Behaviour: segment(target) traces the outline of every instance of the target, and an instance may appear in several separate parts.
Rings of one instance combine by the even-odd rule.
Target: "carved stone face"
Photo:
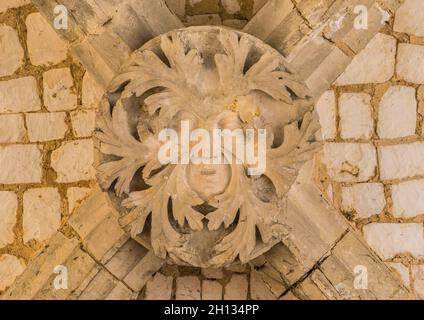
[[[132,57],[112,83],[97,120],[99,160],[98,177],[102,187],[118,200],[124,223],[133,237],[141,237],[148,242],[156,255],[179,264],[204,267],[218,267],[230,264],[238,258],[244,264],[269,249],[288,235],[283,222],[284,210],[284,198],[295,179],[301,165],[310,158],[318,144],[313,140],[318,127],[315,116],[309,111],[312,106],[307,89],[290,71],[281,55],[273,49],[250,35],[217,27],[195,27],[172,32],[154,39],[133,53]],[[262,176],[251,177],[246,163],[229,162],[224,164],[181,162],[162,163],[158,155],[165,142],[159,138],[164,129],[172,129],[179,133],[176,138],[178,146],[183,145],[183,126],[188,124],[191,130],[201,129],[210,134],[216,129],[266,131],[266,169]],[[225,158],[230,159],[237,157],[233,148],[230,153],[226,148]],[[181,161],[185,152],[178,155]]]

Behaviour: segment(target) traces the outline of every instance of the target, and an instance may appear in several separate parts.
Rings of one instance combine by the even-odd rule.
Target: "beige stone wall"
[[[424,232],[423,225],[424,203],[423,194],[424,190],[423,175],[424,142],[422,137],[424,74],[424,25],[422,21],[424,1],[408,0],[398,10],[395,17],[372,39],[364,50],[358,54],[332,87],[320,99],[317,106],[323,128],[322,133],[325,144],[322,158],[328,169],[328,177],[323,177],[328,195],[349,220],[360,229],[368,243],[388,265],[398,272],[405,285],[412,288],[420,297],[424,298],[423,284]]]

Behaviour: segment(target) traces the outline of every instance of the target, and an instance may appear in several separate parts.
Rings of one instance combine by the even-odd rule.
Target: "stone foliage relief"
[[[265,252],[282,240],[290,232],[281,221],[285,210],[286,194],[296,179],[300,166],[311,157],[320,145],[314,138],[319,127],[307,89],[290,70],[279,53],[252,36],[220,27],[194,27],[171,32],[153,39],[134,53],[111,84],[102,105],[97,121],[98,155],[98,180],[124,214],[122,218],[134,237],[141,237],[148,243],[157,256],[180,264],[203,267],[216,267],[230,264],[237,259],[245,263]],[[162,129],[173,128],[179,133],[182,121],[187,121],[192,129],[201,128],[211,131],[215,129],[266,130],[266,171],[260,176],[250,175],[247,165],[233,161],[236,154],[221,150],[229,164],[162,164],[158,159],[158,152],[164,143],[158,137]]]

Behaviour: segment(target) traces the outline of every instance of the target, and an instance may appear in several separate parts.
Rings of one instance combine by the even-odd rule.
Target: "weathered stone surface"
[[[0,13],[3,12],[7,11],[8,9],[15,8],[29,4],[30,4],[30,0],[3,0],[0,4]]]
[[[124,282],[134,291],[138,292],[144,287],[146,283],[152,276],[154,274],[161,268],[164,262],[163,260],[158,258],[151,252],[149,252],[143,257],[129,274],[124,278]]]
[[[383,146],[379,147],[380,176],[384,180],[400,179],[424,174],[424,142],[413,142],[415,143]]]
[[[101,270],[94,278],[87,287],[81,294],[78,298],[80,300],[102,300],[107,298],[108,296],[116,286],[118,282],[111,274],[104,270]]]
[[[422,59],[424,52],[424,46],[422,45],[407,44],[401,43],[398,48],[397,61],[396,69],[397,73],[401,79],[411,83],[420,84],[424,84],[424,59]]]
[[[12,285],[15,279],[23,272],[25,268],[25,264],[18,258],[12,255],[6,254],[0,255],[0,291],[3,291],[11,285]]]
[[[331,178],[340,182],[361,182],[366,181],[376,174],[377,161],[375,148],[372,144],[346,143],[329,143],[324,146],[324,161],[327,166]]]
[[[0,143],[11,143],[22,142],[25,137],[26,133],[23,116],[19,114],[14,114],[12,115],[0,115]]]
[[[104,93],[103,88],[98,84],[90,73],[86,72],[83,79],[82,92],[82,107],[89,109],[97,109]]]
[[[344,187],[342,190],[342,206],[344,211],[348,211],[355,210],[360,218],[367,218],[373,215],[377,215],[381,213],[386,205],[386,201],[384,191],[384,186],[379,183],[363,183],[361,184],[356,184],[350,187]]]
[[[12,113],[36,111],[40,110],[41,106],[40,99],[38,95],[37,88],[37,83],[35,78],[30,76],[6,81],[0,81],[0,113]]]
[[[131,300],[135,299],[136,295],[133,292],[133,291],[128,288],[122,283],[118,283],[116,286],[109,294],[105,299],[106,300],[114,300],[118,301],[127,300]]]
[[[79,138],[82,137],[87,137],[92,136],[93,133],[95,128],[95,111],[91,110],[81,110],[83,111],[79,111],[73,112],[71,113],[72,129],[73,127],[74,136]]]
[[[56,64],[66,59],[67,55],[67,47],[66,42],[57,35],[52,26],[42,17],[40,13],[32,13],[26,18],[27,36],[27,43],[30,59],[32,64],[37,66],[42,65]]]
[[[240,5],[238,1],[239,0],[221,0],[221,3],[225,10],[228,14],[234,14],[238,13],[241,9]]]
[[[71,110],[76,108],[77,104],[77,97],[74,92],[74,85],[72,75],[69,68],[62,68],[60,69],[53,69],[48,71],[44,73],[43,77],[44,91],[44,103],[49,111],[54,111]]]
[[[49,246],[36,257],[31,262],[27,269],[25,271],[9,289],[3,296],[6,299],[16,300],[17,299],[30,299],[34,297],[40,289],[42,289],[51,278],[54,268],[59,265],[63,265],[71,255],[78,245],[80,243],[75,239],[69,239],[60,233],[56,233],[49,242]],[[28,283],[32,283],[29,287]]]
[[[201,284],[199,278],[195,276],[187,276],[185,277],[180,277],[176,279],[176,295],[175,299],[178,300],[200,300],[201,298]]]
[[[12,74],[23,64],[24,51],[20,43],[16,30],[9,26],[1,25],[0,28],[0,40],[1,38],[0,47],[0,76],[7,76]]]
[[[411,272],[413,280],[413,286],[414,290],[418,296],[422,299],[424,299],[424,265],[412,265],[411,268]]]
[[[367,83],[382,83],[389,80],[393,76],[394,72],[396,49],[396,40],[391,36],[379,33],[370,41],[363,51],[358,54],[340,77],[336,81],[336,85],[347,85]]]
[[[239,30],[243,29],[247,23],[247,20],[233,19],[227,19],[222,22],[222,23],[224,26]]]
[[[397,263],[390,262],[386,263],[389,267],[395,271],[395,272],[399,277],[404,285],[408,288],[410,287],[410,275],[409,268],[405,266],[401,263]]]
[[[146,284],[146,291],[145,300],[170,300],[172,297],[172,293],[173,277],[167,277],[157,272]]]
[[[165,0],[166,3],[170,10],[180,17],[184,17],[185,16],[186,6],[186,0]]]
[[[393,185],[391,189],[392,191],[393,210],[393,214],[395,217],[406,218],[411,218],[420,215],[424,214],[424,180],[414,180],[412,181],[408,181]]]
[[[203,280],[202,283],[202,300],[222,300],[222,296],[223,288],[221,284],[219,282],[215,281],[207,280]]]
[[[364,226],[364,235],[367,242],[381,257],[383,259],[390,259],[399,254],[405,253],[409,253],[418,258],[424,257],[424,232],[422,224],[414,223],[406,223],[402,224],[396,223],[372,223]]]
[[[53,113],[30,113],[26,115],[26,122],[28,130],[28,135],[31,142],[43,142],[55,140],[63,139],[68,129],[67,125],[65,121],[66,113],[62,112],[55,112]]]
[[[93,156],[94,149],[92,140],[77,140],[65,143],[59,148],[52,153],[51,160],[51,166],[57,173],[57,181],[63,183],[94,179]],[[76,153],[80,156],[75,157]]]
[[[336,106],[335,95],[334,91],[326,91],[320,98],[317,103],[315,107],[317,111],[320,120],[322,137],[324,139],[333,139],[337,136],[336,117]]]
[[[39,183],[42,179],[42,156],[40,148],[35,145],[12,145],[0,147],[0,168],[3,168],[0,172],[0,183],[5,184],[32,183]]]
[[[0,248],[2,248],[9,244],[14,243],[15,235],[13,231],[17,220],[17,211],[18,203],[17,196],[14,192],[6,191],[0,191],[0,202],[2,205],[0,209]]]
[[[254,270],[252,270],[250,274],[250,289],[251,299],[256,300],[274,300],[277,298],[276,297],[271,290],[268,283],[265,282],[261,273]]]
[[[70,214],[87,198],[92,191],[92,189],[88,188],[76,187],[72,187],[67,190],[68,210]]]
[[[245,300],[247,299],[248,289],[248,281],[246,275],[240,275],[234,274],[231,278],[229,283],[225,286],[224,295],[224,300]]]
[[[123,245],[111,259],[107,262],[106,267],[109,271],[119,279],[124,279],[128,274],[140,261],[146,254],[147,250],[137,242],[131,239]]]
[[[223,270],[224,269],[218,268],[219,269],[207,268],[202,268],[202,275],[209,279],[221,279],[224,277]]]
[[[25,192],[23,198],[23,227],[24,233],[23,237],[25,244],[32,240],[35,240],[39,242],[44,242],[50,239],[50,237],[59,229],[61,222],[61,209],[60,196],[58,190],[55,188],[42,188],[38,189],[31,189]]]
[[[214,25],[221,25],[222,23],[220,16],[216,14],[204,14],[206,15],[201,15],[187,16],[187,21],[185,25],[188,26],[193,26]]]
[[[372,137],[374,129],[373,123],[371,101],[371,96],[364,93],[345,93],[340,96],[339,101],[340,127],[342,139],[369,139]]]
[[[424,36],[424,26],[422,22],[424,19],[424,2],[420,0],[406,0],[402,6],[397,10],[394,23],[394,31],[399,32],[406,33],[420,37]]]
[[[416,90],[412,87],[398,86],[394,86],[389,88],[381,100],[379,110],[378,134],[380,138],[397,138],[414,135],[416,130],[417,112]]]

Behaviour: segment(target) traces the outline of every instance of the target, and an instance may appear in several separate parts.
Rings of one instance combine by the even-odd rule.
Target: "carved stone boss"
[[[112,83],[103,101],[97,120],[97,170],[100,183],[122,215],[121,222],[130,231],[132,236],[141,240],[159,257],[178,264],[202,267],[218,267],[228,265],[239,259],[243,264],[257,257],[285,238],[290,231],[282,223],[286,205],[286,195],[296,178],[301,165],[311,158],[320,144],[314,138],[319,127],[306,86],[298,81],[278,52],[253,36],[221,27],[193,27],[174,31],[151,40],[135,52]],[[190,128],[251,129],[266,129],[266,170],[261,176],[250,176],[245,164],[231,162],[227,164],[162,164],[158,159],[158,153],[163,143],[159,138],[160,130],[173,127],[178,132],[181,121],[189,121]]]

